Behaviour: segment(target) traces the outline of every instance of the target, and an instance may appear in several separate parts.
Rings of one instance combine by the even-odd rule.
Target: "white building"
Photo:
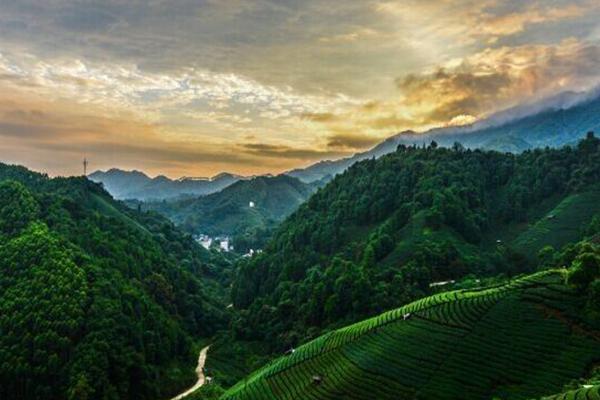
[[[222,240],[220,243],[220,247],[222,251],[228,252],[229,250],[229,241],[227,240]]]
[[[195,239],[198,243],[202,245],[205,249],[209,249],[212,244],[213,240],[210,236],[203,234],[198,234]]]
[[[234,249],[232,244],[231,241],[230,237],[226,236],[219,236],[214,239],[215,242],[219,243],[219,250],[227,252],[232,251]]]
[[[255,203],[254,201],[250,201],[249,203],[249,207],[251,208],[255,208]]]

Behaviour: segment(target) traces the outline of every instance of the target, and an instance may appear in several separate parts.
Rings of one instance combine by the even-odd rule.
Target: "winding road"
[[[200,351],[196,371],[198,378],[197,382],[192,387],[180,394],[172,398],[171,400],[180,400],[189,395],[198,389],[205,384],[205,377],[203,369],[206,361],[207,353],[210,347],[211,346],[206,346]]]

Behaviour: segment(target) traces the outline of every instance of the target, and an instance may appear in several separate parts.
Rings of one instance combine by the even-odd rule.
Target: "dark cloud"
[[[372,146],[381,141],[381,138],[360,135],[348,134],[336,134],[329,137],[326,145],[330,148],[348,150],[361,150]]]
[[[213,163],[226,163],[234,165],[254,165],[257,161],[246,155],[225,149],[219,150],[212,148],[206,148],[199,145],[192,145],[185,143],[156,142],[147,144],[141,143],[135,144],[110,140],[91,144],[87,143],[76,143],[56,142],[45,144],[45,148],[58,151],[67,151],[81,154],[85,153],[92,154],[96,159],[117,158],[123,160],[128,159],[132,160],[141,159],[156,165],[173,161],[187,165]]]
[[[315,122],[329,122],[334,121],[338,118],[335,114],[331,113],[303,113],[301,116],[302,119],[304,119]]]
[[[9,122],[0,122],[0,136],[5,137],[14,137],[19,138],[25,140],[34,138],[38,138],[50,137],[57,134],[57,130],[55,128],[47,126],[38,126],[26,124],[13,123]]]
[[[409,126],[413,126],[422,122],[416,118],[409,118],[403,117],[392,113],[387,115],[376,117],[368,121],[369,126],[378,129],[394,129],[403,128]]]
[[[116,24],[118,20],[117,16],[112,13],[105,8],[98,5],[80,4],[69,7],[66,9],[64,14],[59,16],[57,21],[58,25],[64,27],[65,29],[77,32],[96,32],[108,30],[112,25]]]
[[[275,158],[289,158],[301,160],[318,160],[329,157],[340,157],[348,154],[347,152],[339,151],[326,151],[302,148],[297,148],[281,145],[254,143],[248,143],[241,145],[242,151],[255,156]]]

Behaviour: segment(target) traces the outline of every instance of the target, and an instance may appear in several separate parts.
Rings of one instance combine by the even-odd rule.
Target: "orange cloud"
[[[489,49],[439,67],[434,72],[422,74],[412,74],[398,79],[397,84],[404,97],[403,104],[409,108],[418,109],[429,123],[449,123],[464,115],[479,117],[526,100],[544,96],[566,89],[584,89],[592,87],[598,82],[600,75],[596,67],[600,59],[600,47],[569,39],[557,45],[530,45]]]

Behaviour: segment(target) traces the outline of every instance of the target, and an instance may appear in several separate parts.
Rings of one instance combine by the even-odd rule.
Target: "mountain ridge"
[[[89,179],[98,183],[102,183],[107,191],[117,199],[162,200],[186,196],[194,196],[210,194],[219,191],[235,182],[250,178],[242,176],[224,172],[209,178],[202,178],[182,177],[175,180],[161,174],[153,178],[140,171],[135,170],[127,171],[116,168],[112,168],[106,171],[99,170],[87,175]]]
[[[526,103],[497,112],[486,118],[473,124],[456,127],[437,127],[421,133],[409,130],[390,136],[369,150],[338,160],[324,160],[304,168],[293,169],[285,173],[307,182],[338,174],[357,161],[380,156],[394,151],[399,144],[423,146],[435,140],[440,146],[451,147],[456,142],[468,148],[477,148],[517,153],[528,149],[572,145],[584,137],[586,131],[600,130],[600,117],[593,117],[600,114],[600,87],[586,92],[564,92],[536,102]],[[552,134],[553,128],[559,132]]]
[[[399,144],[424,146],[435,140],[440,146],[451,147],[456,141],[465,147],[516,153],[538,147],[558,147],[576,144],[589,130],[600,130],[600,116],[600,86],[585,92],[566,91],[540,100],[525,103],[502,110],[472,124],[460,126],[432,128],[424,132],[407,130],[390,136],[370,149],[347,157],[335,160],[321,160],[306,167],[292,169],[282,173],[299,179],[306,183],[322,180],[326,181],[343,171],[358,161],[373,157],[377,158],[394,151]],[[172,179],[162,176],[153,178],[137,170],[127,171],[116,168],[112,168],[106,171],[96,171],[88,176],[91,180],[104,183],[106,189],[117,199],[158,200],[171,200],[178,197],[204,195],[220,191],[234,182],[259,176],[274,176],[270,174],[249,176],[244,176],[223,172],[211,177],[183,177]]]

